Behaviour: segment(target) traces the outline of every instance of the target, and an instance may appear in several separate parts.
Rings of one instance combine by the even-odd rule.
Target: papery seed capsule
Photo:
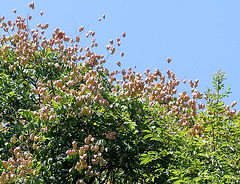
[[[0,56],[2,56],[4,52],[1,48],[0,51]]]
[[[170,63],[171,62],[171,58],[167,58],[167,62]]]
[[[95,151],[98,151],[99,149],[99,145],[95,145]]]
[[[9,68],[9,72],[12,72],[14,68],[14,65],[10,65]]]
[[[72,143],[73,148],[76,149],[77,147],[77,143],[78,142],[74,141]]]
[[[38,175],[38,171],[36,170],[34,170],[33,173],[35,176]]]
[[[116,63],[120,68],[121,64],[119,61],[117,62]]]
[[[233,108],[237,103],[238,102],[234,101],[231,103],[231,107]]]
[[[8,165],[8,162],[7,161],[3,161],[2,163],[5,169],[7,169]]]
[[[20,141],[23,141],[23,135],[20,135],[19,138]]]
[[[32,2],[29,4],[29,8],[30,6],[33,10],[34,8],[34,2]]]
[[[32,147],[34,148],[32,149],[36,149],[37,147],[38,146],[34,143]]]
[[[84,142],[87,144],[89,143],[89,138],[85,138]]]
[[[20,177],[22,177],[26,175],[26,172],[22,170],[21,172],[20,170]]]
[[[16,142],[15,136],[14,138],[13,136],[10,140],[11,143],[15,144]]]
[[[84,30],[84,26],[82,26],[79,28],[79,32],[83,31]]]

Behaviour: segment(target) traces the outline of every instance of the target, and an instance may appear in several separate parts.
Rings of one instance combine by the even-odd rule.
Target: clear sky
[[[199,88],[201,92],[205,91],[207,87],[211,87],[211,75],[222,69],[227,75],[226,88],[229,84],[233,92],[228,100],[225,100],[228,104],[235,100],[238,101],[238,110],[240,107],[240,73],[239,69],[240,55],[240,0],[151,0],[147,1],[127,0],[116,1],[110,0],[47,0],[36,0],[35,3],[35,10],[30,12],[34,18],[30,25],[34,29],[37,23],[49,23],[49,37],[51,31],[58,27],[63,30],[70,36],[76,36],[78,28],[83,25],[89,30],[96,30],[96,38],[100,46],[102,53],[106,55],[105,46],[109,43],[109,39],[115,39],[120,36],[124,30],[127,36],[122,41],[122,46],[116,51],[125,53],[124,58],[113,57],[108,59],[107,67],[116,68],[116,61],[120,60],[123,68],[133,67],[137,71],[142,72],[147,68],[153,69],[158,68],[164,72],[168,69],[172,70],[180,80],[185,79],[199,79]],[[28,4],[32,1],[26,0],[5,0],[1,2],[0,11],[0,15],[5,15],[6,19],[13,19],[16,15],[11,11],[17,8],[17,14],[26,16],[29,11]],[[100,22],[97,19],[105,13],[106,19]],[[168,57],[172,58],[172,62],[168,65],[166,61]],[[41,18],[39,11],[45,11]],[[183,91],[191,88],[183,87]]]

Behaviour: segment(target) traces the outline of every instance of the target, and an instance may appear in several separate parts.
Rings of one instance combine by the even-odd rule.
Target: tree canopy
[[[154,71],[147,69],[143,74],[136,72],[131,68],[122,69],[118,60],[115,70],[111,71],[103,65],[108,61],[108,57],[95,51],[98,46],[94,31],[89,31],[81,25],[78,35],[72,38],[57,27],[49,39],[44,35],[49,24],[38,24],[36,28],[30,30],[31,14],[25,18],[18,15],[15,21],[5,20],[4,16],[0,17],[0,26],[4,33],[0,37],[0,142],[0,183],[132,183],[238,183],[240,176],[240,145],[239,138],[240,132],[239,113],[234,109],[235,101],[230,105],[226,105],[223,100],[230,92],[230,87],[224,92],[224,82],[226,74],[221,70],[213,75],[213,87],[202,94],[198,89],[199,80],[180,81],[171,70],[167,70],[166,74],[158,69]],[[122,33],[122,37],[110,42],[106,49],[110,55],[119,54],[118,49],[127,33]],[[191,91],[179,91],[178,85],[190,85]],[[90,39],[90,46],[85,46],[81,41],[82,36]],[[34,9],[33,1],[28,7]],[[170,63],[172,59],[168,58],[166,62]],[[120,55],[125,56],[122,51]]]

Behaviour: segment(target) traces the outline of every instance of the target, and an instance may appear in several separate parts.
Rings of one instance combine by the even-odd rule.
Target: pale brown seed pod
[[[170,63],[171,62],[171,58],[167,58],[167,62]]]
[[[231,103],[231,107],[233,108],[237,103],[238,102],[234,101]]]
[[[80,41],[80,37],[78,35],[76,38],[77,43],[78,42]]]
[[[79,32],[82,32],[84,30],[84,26],[82,26],[79,28]]]
[[[121,64],[118,60],[116,63],[120,68]]]
[[[31,2],[29,5],[30,8],[34,9],[34,2]]]

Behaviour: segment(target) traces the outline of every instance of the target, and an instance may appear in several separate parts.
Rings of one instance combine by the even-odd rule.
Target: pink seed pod
[[[78,35],[76,38],[77,43],[78,42],[80,41],[80,37]]]
[[[5,169],[7,169],[8,165],[8,162],[7,161],[3,161],[2,163]]]
[[[29,5],[30,8],[34,9],[34,2],[31,2]]]
[[[23,141],[23,135],[20,135],[19,138],[20,141]]]
[[[171,58],[167,58],[167,62],[170,63],[172,59]]]
[[[234,101],[231,103],[231,107],[233,108],[237,103],[238,102]]]
[[[12,72],[14,68],[14,65],[10,65],[9,68],[9,72]]]
[[[89,145],[84,145],[85,152],[86,151],[89,149]]]
[[[84,26],[82,26],[79,28],[79,32],[83,31],[84,30]]]
[[[108,51],[110,49],[110,45],[107,45],[106,48]]]
[[[15,136],[14,138],[13,136],[10,140],[11,143],[15,144],[16,142]]]
[[[124,31],[122,34],[123,37],[126,37],[126,33]]]
[[[73,148],[76,149],[77,147],[77,143],[78,142],[74,141],[72,143]]]
[[[35,176],[38,175],[38,171],[36,170],[34,170],[33,173]]]

